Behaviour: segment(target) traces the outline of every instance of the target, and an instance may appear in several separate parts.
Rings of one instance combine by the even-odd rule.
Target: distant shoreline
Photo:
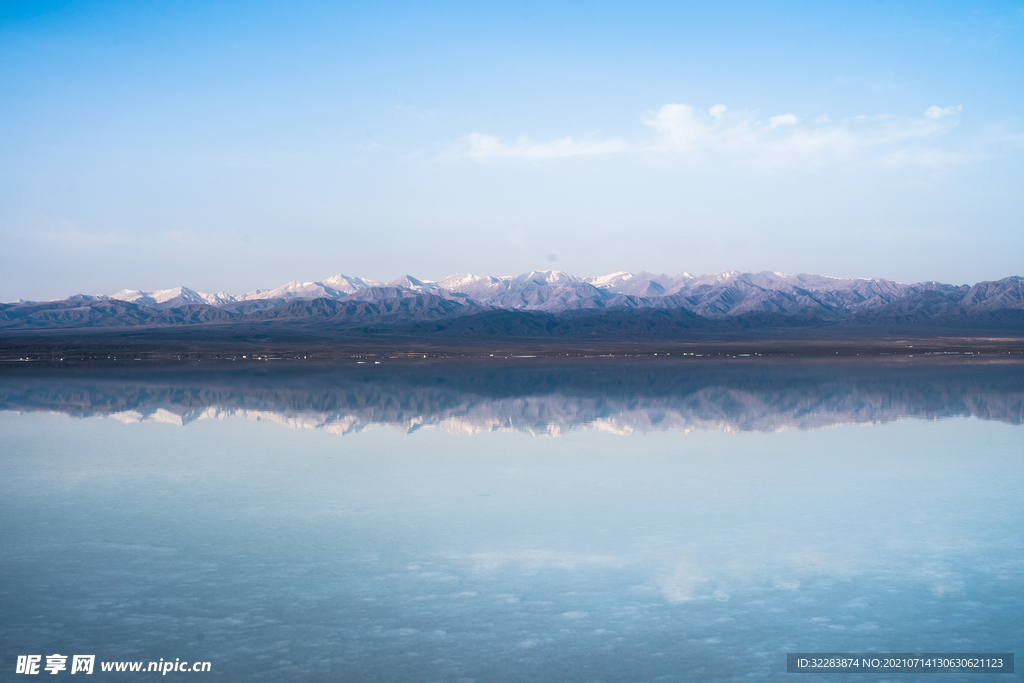
[[[1024,334],[993,331],[898,329],[841,329],[765,330],[727,334],[691,334],[670,338],[597,339],[494,336],[473,338],[355,334],[345,334],[327,330],[221,326],[154,328],[128,328],[0,331],[0,359],[4,364],[22,362],[147,361],[187,361],[298,360],[331,362],[365,358],[375,359],[534,356],[538,357],[665,356],[693,358],[818,357],[1024,357]]]

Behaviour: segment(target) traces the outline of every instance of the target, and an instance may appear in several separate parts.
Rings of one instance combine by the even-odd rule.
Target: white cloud
[[[644,122],[654,130],[660,143],[649,149],[726,157],[741,161],[779,163],[810,162],[823,160],[827,156],[848,158],[874,150],[881,154],[891,154],[914,142],[939,137],[956,125],[956,118],[940,121],[933,118],[903,119],[883,115],[872,117],[863,116],[830,125],[827,117],[819,116],[810,124],[804,124],[795,114],[789,113],[770,117],[767,125],[749,113],[720,110],[713,117],[701,116],[694,107],[683,104],[667,104],[654,113]],[[920,154],[914,157],[923,160],[929,156]]]
[[[800,121],[795,115],[788,113],[786,114],[774,116],[769,119],[770,122],[768,128],[770,129],[775,128],[780,126],[795,125]]]
[[[719,118],[724,115],[727,110],[726,105],[722,104],[717,104],[710,108],[709,112],[713,117]]]
[[[710,138],[713,134],[714,129],[724,117],[724,111],[720,110],[716,117],[716,121],[709,124],[701,120],[694,107],[683,104],[669,104],[664,106],[655,113],[652,119],[645,122],[664,136],[668,138],[672,147],[678,150],[687,150]]]
[[[927,118],[936,119],[941,117],[954,115],[960,112],[962,108],[962,105],[944,107],[940,107],[933,105],[928,108],[924,113]]]

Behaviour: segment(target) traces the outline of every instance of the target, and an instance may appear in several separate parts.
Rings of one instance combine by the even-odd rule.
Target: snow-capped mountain
[[[499,277],[464,274],[451,275],[439,281],[420,280],[408,274],[385,284],[360,277],[338,275],[319,281],[293,281],[272,289],[260,289],[234,296],[220,292],[209,294],[183,287],[161,290],[122,290],[111,295],[80,298],[121,300],[162,310],[194,302],[217,306],[238,302],[264,300],[309,300],[322,298],[341,300],[368,289],[386,287],[398,293],[430,293],[471,300],[477,303],[503,309],[555,311],[574,308],[633,307],[680,307],[711,317],[734,315],[757,310],[787,313],[805,307],[837,307],[854,309],[885,302],[920,287],[889,280],[867,279],[842,279],[809,274],[789,275],[775,272],[745,273],[734,271],[711,275],[694,276],[685,272],[674,275],[618,272],[603,276],[582,278],[560,271],[549,270]],[[925,283],[929,289],[953,287],[936,283]]]
[[[177,287],[169,289],[144,291],[124,289],[114,294],[104,297],[91,297],[120,300],[157,308],[169,308],[190,303],[199,303],[217,306],[234,301],[235,298],[222,292],[218,292],[213,294],[201,293],[185,287]]]
[[[573,317],[574,326],[582,313],[616,315],[620,330],[664,327],[668,315],[674,326],[697,327],[710,322],[740,320],[763,326],[786,320],[809,324],[853,323],[898,325],[940,322],[958,325],[992,324],[994,329],[1023,324],[1018,321],[1024,308],[1024,278],[1014,277],[969,286],[927,282],[911,284],[876,278],[838,278],[804,273],[792,275],[769,271],[755,273],[732,271],[710,275],[634,273],[622,271],[595,277],[578,277],[563,271],[545,270],[510,276],[451,275],[436,282],[407,275],[386,283],[340,274],[320,281],[293,281],[273,289],[260,289],[242,294],[206,293],[185,287],[157,290],[125,289],[110,295],[76,295],[60,302],[0,304],[0,328],[125,324],[175,324],[237,320],[285,320],[360,325],[366,320],[381,322],[441,320],[503,311]],[[500,325],[516,327],[519,323],[504,318]],[[536,323],[537,317],[518,320]],[[645,323],[638,322],[641,315],[650,319]]]

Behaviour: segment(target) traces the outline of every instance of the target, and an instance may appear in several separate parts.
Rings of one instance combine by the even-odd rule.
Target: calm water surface
[[[17,654],[96,654],[98,660],[210,660],[211,673],[167,675],[215,681],[657,681],[784,680],[787,651],[1024,652],[1024,372],[1019,366],[700,366],[534,365],[299,372],[0,373],[0,575],[0,679],[13,679]],[[941,675],[942,680],[1022,680],[1020,675]],[[152,678],[157,674],[97,674],[96,679]],[[883,680],[874,675],[829,675],[828,680]]]

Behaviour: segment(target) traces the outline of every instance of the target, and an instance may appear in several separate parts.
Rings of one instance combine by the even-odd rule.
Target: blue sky
[[[0,301],[185,285],[204,291],[236,292],[345,273],[387,281],[406,273],[433,280],[457,272],[500,275],[554,267],[584,276],[620,270],[705,273],[737,268],[966,283],[1024,273],[1024,3],[864,3],[837,8],[817,3],[565,3],[449,4],[15,2],[0,8]]]

